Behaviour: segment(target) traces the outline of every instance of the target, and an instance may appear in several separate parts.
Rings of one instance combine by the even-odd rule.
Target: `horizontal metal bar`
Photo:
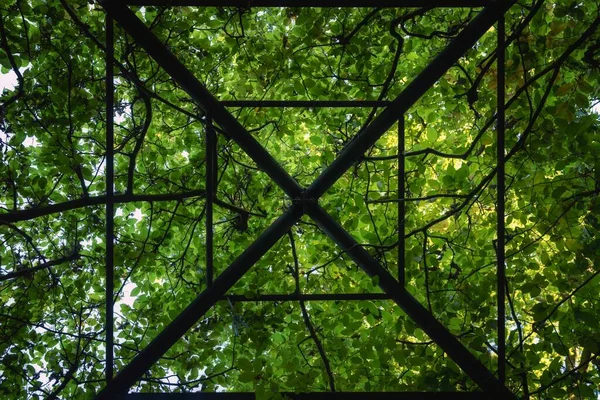
[[[405,400],[416,399],[465,399],[494,399],[488,395],[483,396],[483,392],[313,392],[311,393],[280,393],[287,398],[298,400],[395,400],[401,399]],[[134,393],[121,397],[125,400],[254,400],[258,397],[254,393],[240,392],[235,393],[221,392],[197,392],[193,393]]]
[[[308,190],[310,196],[318,198],[328,190],[369,148],[375,144],[380,137],[402,117],[407,110],[433,86],[480,38],[517,0],[506,0],[496,2],[479,13],[439,55],[402,91],[398,97],[344,148],[339,157],[330,164],[313,183]]]
[[[122,4],[141,6],[192,6],[215,7],[242,7],[246,8],[255,7],[315,7],[320,8],[343,7],[424,7],[482,7],[490,4],[491,0],[378,0],[125,0]]]
[[[105,9],[142,48],[183,88],[216,123],[220,125],[224,132],[239,145],[261,170],[265,172],[290,198],[300,198],[303,189],[241,124],[219,102],[204,86],[159,39],[155,36],[133,12],[121,1],[101,0],[100,2]]]
[[[118,395],[126,394],[128,389],[150,369],[171,346],[185,334],[212,306],[216,304],[235,283],[302,217],[303,211],[301,205],[292,205],[285,214],[280,217],[266,230],[226,269],[214,280],[213,284],[201,293],[167,326],[127,365],[116,375],[110,385],[103,388],[96,396],[95,400],[112,400]]]
[[[229,107],[278,108],[364,108],[383,107],[387,106],[392,102],[388,101],[366,100],[223,100],[219,102],[224,106]]]
[[[299,295],[293,294],[280,294],[262,295],[255,297],[249,297],[242,295],[228,295],[223,298],[223,300],[230,299],[228,300],[239,302],[254,302],[285,301],[345,301],[368,300],[387,300],[392,299],[390,295],[383,293],[365,293],[363,294],[303,294]]]
[[[504,399],[517,399],[514,395],[504,387],[484,365],[467,349],[424,307],[384,268],[346,231],[325,211],[317,204],[309,204],[307,208],[307,213],[330,238],[345,252],[371,277],[378,277],[378,284],[382,290],[392,296],[392,298],[413,321],[482,389],[487,392],[502,394]]]

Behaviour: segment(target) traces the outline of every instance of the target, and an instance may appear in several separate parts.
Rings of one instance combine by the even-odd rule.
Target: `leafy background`
[[[105,74],[104,12],[96,4],[66,0],[3,0],[0,4],[0,72],[16,78],[16,86],[4,88],[0,102],[0,393],[3,398],[89,398],[103,386],[104,372]],[[508,386],[521,397],[596,399],[600,383],[599,336],[600,123],[592,108],[598,103],[600,80],[600,12],[596,2],[524,0],[507,13],[507,295]],[[147,8],[137,9],[138,15],[219,99],[392,100],[479,11],[466,9]],[[264,398],[283,391],[473,391],[478,387],[390,301],[317,302],[235,302],[221,301],[131,389],[151,392],[213,390],[255,391]],[[492,371],[496,371],[495,171],[496,33],[493,28],[406,114],[406,287]],[[205,287],[204,114],[156,63],[117,26],[116,43],[115,250],[116,300],[116,369],[120,370]],[[302,185],[308,185],[381,109],[265,108],[229,108],[238,119]],[[390,271],[397,271],[398,133],[392,129],[321,199],[321,204]],[[251,297],[271,293],[377,293],[375,284],[308,219],[301,220],[231,291]],[[215,210],[215,266],[223,271],[291,202],[218,127],[218,203]]]

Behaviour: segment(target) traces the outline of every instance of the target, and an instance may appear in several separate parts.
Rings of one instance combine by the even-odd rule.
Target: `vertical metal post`
[[[114,360],[113,349],[114,351],[114,317],[113,313],[114,301],[113,297],[114,293],[114,151],[114,109],[114,73],[113,69],[114,49],[114,43],[113,20],[112,16],[106,14],[106,161],[106,232],[105,236],[106,246],[106,269],[105,273],[106,287],[105,295],[106,301],[106,378],[107,382],[112,381],[114,372],[113,368]]]
[[[497,72],[497,165],[498,163],[497,174],[497,269],[498,335],[498,374],[500,382],[504,385],[506,376],[505,365],[506,352],[505,335],[505,260],[505,158],[504,150],[505,146],[505,19],[503,15],[498,21]]]
[[[213,284],[213,271],[214,267],[213,260],[213,205],[215,194],[214,195],[216,180],[216,136],[210,116],[207,116],[205,134],[206,132],[205,145],[206,173],[205,181],[206,191],[206,241],[206,271],[207,287]]]
[[[405,287],[405,215],[406,213],[405,190],[405,116],[403,113],[398,124],[398,191],[398,275],[398,280],[401,286]]]

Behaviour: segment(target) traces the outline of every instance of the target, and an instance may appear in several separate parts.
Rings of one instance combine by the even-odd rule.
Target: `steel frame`
[[[205,7],[209,6],[216,7],[241,7],[245,8],[256,7],[318,7],[322,8],[345,7],[423,7],[425,3],[421,0],[330,0],[325,1],[319,0],[126,0],[121,4],[139,6],[200,6]],[[492,0],[427,0],[427,7],[480,7],[487,6],[495,2]]]
[[[114,363],[114,300],[113,296],[114,292],[114,150],[114,70],[107,65],[113,65],[114,47],[114,38],[113,21],[111,16],[107,14],[106,23],[106,40],[107,44],[106,59],[107,70],[106,73],[106,107],[107,121],[106,144],[107,153],[106,160],[106,231],[105,239],[106,243],[106,266],[105,270],[106,288],[105,294],[106,302],[106,318],[105,322],[106,330],[106,347],[111,350],[107,352],[107,361],[106,374],[107,380],[111,380],[113,375]]]
[[[129,388],[189,329],[218,301],[226,298],[243,301],[348,300],[370,299],[393,300],[486,393],[486,398],[517,398],[505,387],[504,288],[504,86],[505,14],[516,1],[464,0],[432,0],[430,7],[485,7],[441,53],[391,102],[225,101],[219,102],[202,84],[134,14],[127,5],[144,5],[262,7],[410,7],[423,6],[419,0],[334,0],[326,2],[318,0],[174,0],[99,0],[106,12],[107,64],[106,84],[107,92],[107,149],[112,149],[114,88],[112,67],[114,55],[113,19],[181,86],[204,111],[206,116],[207,154],[206,193],[207,201],[207,287],[145,348],[113,378],[113,312],[114,269],[112,257],[114,250],[113,217],[114,205],[112,152],[107,150],[107,189],[106,204],[107,218],[106,295],[107,355],[106,386],[97,394],[96,399],[111,399],[125,397],[134,399],[191,398],[223,398],[254,399],[254,393],[126,394]],[[490,27],[498,22],[498,175],[498,235],[497,248],[498,270],[498,375],[498,379],[475,357],[426,309],[404,288],[404,242],[399,240],[398,281],[318,204],[318,200],[393,124],[398,123],[399,139],[399,199],[404,193],[403,173],[404,159],[404,114],[439,78],[463,56]],[[225,296],[228,291],[303,215],[307,215],[370,276],[377,277],[384,294],[344,295],[311,294],[279,295],[265,295],[251,300],[240,296]],[[261,106],[272,107],[386,107],[341,153],[308,188],[301,187],[227,110],[225,107]],[[251,157],[260,170],[264,171],[293,201],[289,209],[268,228],[227,268],[213,280],[212,209],[216,168],[216,135],[212,126],[213,121]],[[294,398],[363,398],[367,394],[349,393],[289,394]],[[448,393],[402,393],[405,398],[444,398]],[[404,202],[399,202],[398,232],[404,233]],[[370,393],[369,398],[395,398],[401,393]],[[452,393],[467,398],[479,398],[481,393]]]
[[[444,399],[450,397],[456,398],[458,393],[460,399],[467,399],[480,400],[482,393],[478,392],[467,392],[463,393],[451,392],[370,392],[366,393],[356,392],[315,392],[311,393],[281,393],[288,398],[296,400],[388,400],[397,400],[399,397],[404,400],[413,400]],[[124,396],[127,400],[256,400],[255,393],[241,392],[218,392],[214,393],[206,392],[199,392],[197,393],[169,393],[165,394],[155,393],[137,393]],[[486,396],[486,399],[494,399],[495,397]],[[498,395],[498,399],[503,398]]]

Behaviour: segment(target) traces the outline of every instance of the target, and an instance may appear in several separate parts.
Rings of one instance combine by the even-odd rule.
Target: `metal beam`
[[[213,211],[213,206],[216,190],[215,186],[217,181],[216,179],[217,145],[217,140],[210,116],[207,116],[205,130],[205,164],[206,168],[205,175],[206,199],[205,227],[206,243],[206,285],[211,286],[213,281],[214,271],[214,262]]]
[[[303,216],[302,206],[294,204],[266,230],[224,271],[214,280],[213,284],[196,297],[177,317],[156,336],[152,342],[115,376],[110,385],[103,388],[94,399],[101,400],[111,400],[120,395],[126,394],[129,388],[149,370],[171,346],[181,338],[216,302],[220,300],[231,287]]]
[[[320,8],[343,7],[424,7],[482,7],[490,4],[491,0],[379,0],[275,0],[125,0],[122,4],[140,6],[192,6],[215,7],[240,7],[244,8],[257,7],[316,7]]]
[[[221,100],[220,104],[226,107],[277,108],[362,108],[385,107],[391,103],[390,101],[366,100]]]
[[[311,393],[280,393],[287,398],[298,400],[395,400],[401,399],[404,400],[411,400],[446,399],[450,398],[459,399],[493,399],[494,396],[485,395],[480,392],[313,392]],[[235,393],[221,392],[198,392],[194,393],[133,393],[122,397],[123,400],[253,400],[257,399],[255,393],[239,392]]]
[[[480,388],[489,393],[501,394],[504,399],[516,399],[515,395],[506,389],[478,359],[468,350],[424,307],[384,268],[347,232],[325,211],[318,205],[312,204],[307,207],[307,213],[330,238],[335,242],[371,277],[378,277],[378,284],[383,291],[391,296],[394,301],[436,344],[446,352],[449,356]]]
[[[114,26],[113,19],[110,15],[106,15],[106,59],[106,78],[105,82],[106,88],[106,174],[105,239],[106,244],[105,265],[105,313],[106,369],[105,374],[107,385],[111,382],[114,372],[114,202],[114,92],[114,72],[113,68],[114,56]]]
[[[406,260],[405,226],[406,218],[406,201],[398,201],[397,207],[398,217],[398,224],[397,228],[398,236],[398,281],[403,287],[405,286],[406,276],[405,264]],[[398,200],[404,199],[406,194],[405,185],[405,143],[406,139],[405,130],[405,116],[403,115],[399,118],[398,127],[398,142],[397,146],[398,156]]]
[[[497,263],[497,318],[498,340],[498,373],[500,381],[504,383],[506,379],[506,350],[505,289],[506,278],[505,249],[505,194],[506,190],[505,177],[505,48],[506,44],[505,35],[505,20],[503,16],[498,22],[497,39],[498,43],[497,48],[497,149],[497,241],[496,245]]]
[[[276,301],[280,302],[289,301],[348,301],[352,300],[354,301],[361,300],[365,301],[370,300],[390,300],[391,296],[384,293],[357,293],[355,294],[284,294],[278,294],[262,295],[254,297],[249,297],[242,295],[226,295],[222,300],[227,300],[228,299],[235,302],[259,302],[263,301],[268,302]]]
[[[440,79],[480,38],[517,0],[507,0],[505,1],[498,1],[486,8],[464,28],[452,42],[412,81],[395,100],[346,146],[338,158],[331,163],[312,184],[307,191],[317,199],[324,194],[369,148],[373,146],[382,135],[397,122],[400,117]]]
[[[273,179],[290,198],[300,198],[303,189],[262,146],[224,107],[160,40],[152,33],[136,15],[122,1],[101,0],[100,3],[105,9],[138,44],[180,85],[217,124],[251,157],[258,167]]]

